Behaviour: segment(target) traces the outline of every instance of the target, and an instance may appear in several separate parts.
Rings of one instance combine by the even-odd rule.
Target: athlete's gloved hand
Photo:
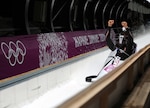
[[[109,20],[108,23],[108,27],[112,27],[113,23],[114,25],[114,20]]]

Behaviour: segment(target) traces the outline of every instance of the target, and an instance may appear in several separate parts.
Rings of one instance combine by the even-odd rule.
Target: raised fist
[[[122,27],[128,28],[128,23],[126,21],[122,21],[121,23]]]
[[[108,23],[108,27],[112,27],[113,23],[114,25],[114,20],[109,20]]]

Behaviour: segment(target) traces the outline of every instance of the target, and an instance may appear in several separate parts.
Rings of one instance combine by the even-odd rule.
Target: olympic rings
[[[5,42],[3,42],[1,44],[1,48],[4,55],[9,61],[9,62],[11,66],[15,66],[16,64],[17,63],[22,64],[24,60],[24,56],[26,55],[26,49],[23,43],[22,42],[18,40],[15,44],[13,41],[10,41],[9,44],[8,46]],[[11,58],[13,55],[15,59],[13,60],[15,61],[11,60]],[[21,55],[21,60],[19,59],[19,55]],[[15,47],[15,49],[11,48],[14,47]]]

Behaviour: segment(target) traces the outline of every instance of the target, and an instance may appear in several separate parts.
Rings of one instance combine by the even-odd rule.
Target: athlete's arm
[[[113,23],[114,25],[114,20],[109,20],[108,23],[108,27],[106,33],[105,32],[106,38],[106,42],[108,47],[113,51],[117,48],[116,47],[112,41],[112,39],[110,37],[111,30]]]

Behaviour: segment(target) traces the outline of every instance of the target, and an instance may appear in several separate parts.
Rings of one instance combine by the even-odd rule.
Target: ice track
[[[67,67],[66,71],[70,71],[66,73],[65,72],[64,70],[64,74],[70,74],[68,79],[65,81],[61,82],[61,83],[56,81],[56,85],[48,91],[35,99],[33,100],[35,101],[28,101],[20,105],[18,105],[18,107],[27,108],[55,108],[59,105],[87,87],[92,83],[85,82],[85,77],[91,75],[95,75],[99,72],[105,61],[110,52],[111,51],[107,48],[106,48],[102,51],[96,52],[92,55],[86,58],[84,58],[74,63],[69,64],[65,66],[63,66],[63,68]],[[142,34],[134,38],[135,43],[137,43],[137,51],[138,51],[145,46],[145,45],[150,44],[150,34],[148,33],[146,34]],[[52,77],[54,77],[54,80],[61,79],[63,76],[63,74],[56,74],[58,75]],[[99,78],[103,76],[102,74]],[[50,82],[53,83],[55,82],[55,81]]]

